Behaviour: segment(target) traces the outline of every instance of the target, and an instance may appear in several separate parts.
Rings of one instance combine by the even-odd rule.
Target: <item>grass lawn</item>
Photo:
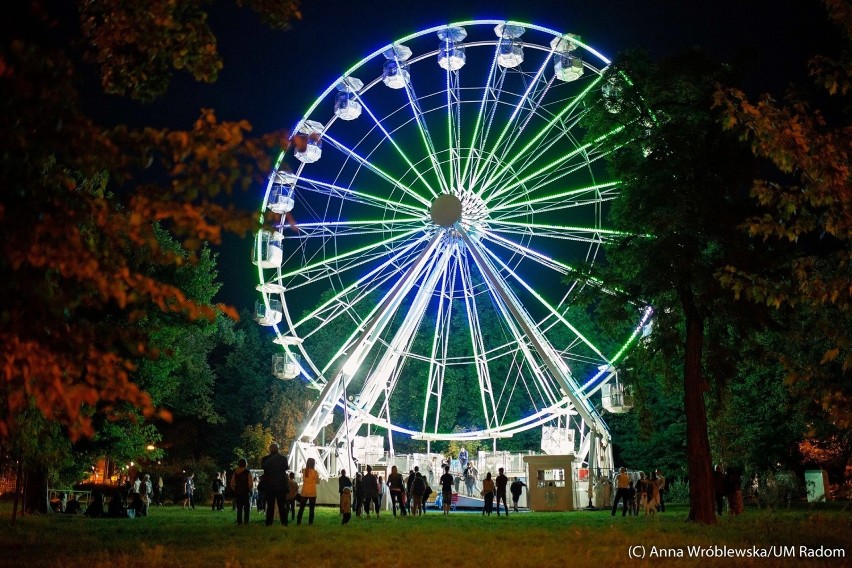
[[[149,517],[134,519],[93,519],[56,515],[24,517],[11,527],[9,502],[0,502],[0,566],[53,567],[197,566],[332,567],[362,566],[367,567],[520,567],[641,565],[713,566],[852,566],[852,512],[838,503],[824,504],[814,507],[771,512],[748,508],[740,518],[725,517],[713,528],[684,522],[688,509],[669,505],[667,512],[653,518],[612,516],[606,511],[558,513],[521,513],[507,518],[469,513],[453,513],[449,517],[432,511],[420,518],[394,518],[391,514],[369,519],[354,517],[348,526],[341,526],[336,509],[318,508],[314,526],[302,525],[264,527],[261,515],[254,511],[250,525],[238,527],[229,505],[224,512],[213,512],[204,505],[193,511],[172,506],[153,508]],[[730,554],[770,548],[770,553],[788,556],[750,559],[707,556],[722,553],[727,545]],[[845,557],[805,559],[803,546],[810,550],[843,549]],[[630,547],[644,546],[645,559],[630,559]],[[704,550],[705,557],[690,556],[690,546]],[[683,558],[673,559],[660,554],[664,548],[669,555],[683,553]]]

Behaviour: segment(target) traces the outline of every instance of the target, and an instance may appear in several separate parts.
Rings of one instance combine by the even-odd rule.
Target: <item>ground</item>
[[[289,568],[402,567],[457,566],[520,567],[642,565],[713,566],[852,566],[852,509],[836,503],[773,511],[748,508],[742,517],[725,517],[713,528],[686,522],[686,507],[670,506],[667,512],[652,518],[611,516],[607,511],[556,513],[523,513],[507,517],[483,517],[477,513],[454,513],[447,517],[432,511],[419,518],[353,518],[349,525],[342,526],[336,508],[318,508],[315,525],[265,527],[259,514],[255,511],[248,526],[237,526],[230,505],[221,513],[202,506],[193,511],[173,506],[152,509],[150,517],[135,519],[93,519],[56,515],[25,517],[10,527],[10,504],[0,501],[0,566],[54,567],[197,566],[285,566]],[[764,547],[774,558],[731,558],[731,554],[760,554]],[[804,554],[830,554],[834,557],[801,558]]]

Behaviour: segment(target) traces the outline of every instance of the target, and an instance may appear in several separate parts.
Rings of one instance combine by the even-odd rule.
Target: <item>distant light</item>
[[[146,446],[146,450],[151,451],[155,450],[156,448],[157,447],[152,444],[150,444]]]

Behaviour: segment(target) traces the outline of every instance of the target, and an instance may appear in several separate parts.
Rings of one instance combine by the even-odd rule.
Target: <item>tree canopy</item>
[[[148,418],[169,416],[134,377],[140,359],[150,355],[150,327],[137,325],[153,311],[198,320],[214,320],[217,308],[153,274],[142,272],[132,263],[132,250],[146,249],[152,262],[171,270],[198,261],[201,242],[219,243],[223,230],[243,233],[256,225],[256,217],[224,203],[220,196],[249,186],[271,167],[271,155],[287,142],[282,132],[249,138],[251,127],[246,121],[219,122],[213,110],[201,109],[199,118],[185,131],[98,124],[84,112],[80,94],[95,63],[104,91],[146,101],[163,94],[174,71],[186,71],[201,80],[214,80],[220,64],[214,37],[206,23],[208,4],[196,0],[158,1],[142,4],[134,2],[78,2],[79,17],[56,5],[30,1],[5,12],[0,57],[0,262],[0,349],[2,364],[0,437],[12,435],[17,415],[32,404],[47,418],[64,426],[72,439],[93,435],[93,413],[123,413],[125,402]],[[250,2],[278,27],[299,16],[295,2]],[[184,255],[160,246],[154,226],[157,221],[167,228],[191,254]],[[236,312],[221,305],[218,309],[234,317]]]

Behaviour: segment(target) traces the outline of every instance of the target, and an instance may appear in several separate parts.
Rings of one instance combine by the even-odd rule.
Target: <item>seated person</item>
[[[89,505],[84,514],[89,517],[96,518],[105,516],[103,495],[99,490],[92,493],[92,500]]]
[[[81,509],[79,501],[76,499],[76,495],[72,492],[67,502],[66,501],[65,513],[74,515],[79,514]]]
[[[139,493],[134,493],[130,504],[128,508],[129,516],[138,517],[145,516],[145,506]],[[132,510],[132,513],[129,511]]]
[[[123,504],[120,492],[115,491],[108,505],[108,509],[107,516],[115,518],[125,518],[128,516]]]

